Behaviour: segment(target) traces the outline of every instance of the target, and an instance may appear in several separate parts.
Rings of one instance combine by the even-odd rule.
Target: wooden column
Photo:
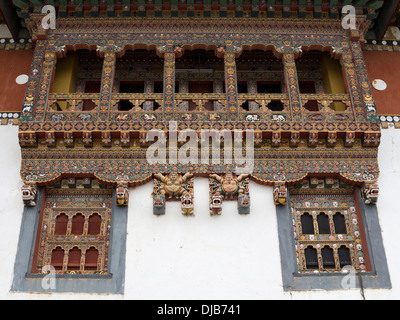
[[[360,93],[356,70],[350,50],[345,50],[340,57],[340,62],[342,66],[344,79],[350,96],[353,114],[355,118],[355,121],[364,122],[366,121],[366,115],[363,107],[362,100]]]
[[[175,58],[183,55],[183,49],[179,47],[174,47],[172,43],[169,43],[165,46],[159,47],[157,48],[158,52],[162,54],[164,58],[164,64],[163,87],[163,107],[162,105],[163,113],[163,120],[168,121],[174,119],[175,101]]]
[[[250,93],[257,94],[257,81],[254,79],[249,79],[247,82],[248,89],[248,93]],[[255,101],[250,101],[249,104],[249,111],[259,111],[260,109],[258,105]]]
[[[32,120],[35,115],[35,97],[39,90],[40,80],[39,82],[43,67],[43,62],[46,49],[46,41],[37,41],[34,52],[32,63],[24,99],[20,121],[28,120]]]
[[[144,92],[147,93],[154,93],[154,81],[152,80],[146,79],[144,82]],[[143,105],[143,110],[148,111],[152,111],[154,107],[154,105],[153,101],[145,101]]]
[[[179,93],[189,93],[189,83],[188,79],[184,78],[185,79],[179,79]],[[182,101],[179,105],[179,111],[188,111],[189,109],[189,102],[187,101]]]
[[[214,87],[213,89],[215,93],[219,93],[222,94],[223,92],[223,83],[222,79],[214,79]],[[217,101],[214,101],[214,111],[223,111],[224,109],[224,105]]]
[[[36,105],[35,109],[36,115],[35,119],[38,121],[41,119],[45,120],[46,109],[47,111],[48,97],[51,89],[52,81],[54,77],[56,62],[57,61],[55,52],[45,52],[45,58],[43,64],[43,70],[42,75],[40,81],[39,92],[36,98]]]
[[[302,106],[298,81],[297,72],[295,61],[295,52],[283,52],[282,60],[284,67],[284,76],[286,89],[288,96],[290,105],[292,122],[301,122],[303,117]]]
[[[227,43],[225,48],[219,48],[216,53],[219,58],[223,54],[224,62],[224,68],[226,100],[227,121],[238,121],[239,117],[238,98],[237,81],[236,58],[241,52],[241,48],[234,46],[230,43]]]
[[[100,96],[98,114],[98,121],[109,121],[110,116],[111,104],[111,98],[113,90],[115,69],[116,61],[116,53],[114,48],[103,48],[103,52],[99,53],[104,56],[103,66],[101,79]]]
[[[45,116],[48,98],[55,69],[56,61],[56,52],[49,50],[48,41],[37,40],[28,83],[23,104],[21,120],[34,121],[43,121]]]
[[[351,48],[354,64],[355,62],[355,68],[360,86],[361,93],[364,104],[364,110],[366,110],[367,118],[368,122],[379,122],[379,118],[377,114],[376,109],[375,103],[373,98],[372,91],[362,51],[361,46],[359,41],[351,41]]]

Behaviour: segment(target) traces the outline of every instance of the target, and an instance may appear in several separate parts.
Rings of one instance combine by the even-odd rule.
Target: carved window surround
[[[110,237],[111,219],[111,211],[112,189],[101,189],[99,188],[85,189],[81,183],[81,188],[76,188],[76,182],[73,178],[71,188],[67,187],[60,188],[46,188],[46,190],[40,215],[34,258],[31,270],[32,274],[41,273],[45,265],[55,265],[57,274],[102,275],[108,275],[108,253]],[[91,218],[95,214],[99,217],[101,222],[97,231],[92,233]],[[72,267],[71,258],[68,253],[74,250],[80,251],[79,259]],[[90,252],[90,250],[97,252],[97,260],[88,262],[85,258],[86,252]],[[63,232],[60,232],[57,226],[60,216],[65,216],[67,220],[66,228],[61,228]],[[54,262],[56,258],[57,250],[63,253],[64,256],[59,259],[59,263]],[[81,225],[77,225],[75,221],[78,216],[82,217]],[[90,267],[87,263],[91,263]]]

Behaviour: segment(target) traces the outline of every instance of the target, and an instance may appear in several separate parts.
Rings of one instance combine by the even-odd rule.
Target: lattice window
[[[108,274],[108,257],[111,219],[112,189],[104,188],[46,188],[44,203],[40,219],[34,258],[32,268],[32,273],[40,273],[44,265],[52,265],[55,269],[57,274]]]
[[[306,180],[290,189],[292,214],[297,261],[300,272],[341,272],[344,266],[350,265],[358,271],[365,271],[370,270],[370,266],[368,252],[362,225],[362,219],[355,192],[355,187],[343,183],[331,178],[323,179],[312,178],[311,180]]]

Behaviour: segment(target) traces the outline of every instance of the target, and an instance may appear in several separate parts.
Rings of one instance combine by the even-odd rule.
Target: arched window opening
[[[293,225],[294,247],[296,251],[297,263],[299,272],[309,273],[313,271],[308,269],[313,267],[312,263],[315,252],[311,247],[316,249],[319,267],[319,271],[326,273],[336,273],[341,271],[345,266],[349,265],[357,272],[364,270],[368,271],[372,270],[368,249],[365,245],[362,250],[361,245],[366,241],[362,226],[363,221],[356,205],[357,201],[356,189],[353,185],[345,183],[337,178],[325,176],[326,177],[311,178],[289,187],[291,216]]]
[[[309,269],[319,269],[318,264],[318,260],[317,253],[316,249],[310,246],[305,249],[306,268]]]
[[[347,230],[345,221],[345,217],[340,212],[336,212],[333,216],[333,220],[336,234],[347,234]]]
[[[71,234],[76,235],[81,235],[83,234],[84,224],[85,219],[83,215],[81,213],[77,213],[72,219],[72,223]]]
[[[335,268],[335,264],[333,252],[333,249],[328,246],[326,246],[321,249],[322,260],[323,262],[323,267],[326,269],[331,269]]]
[[[330,234],[329,217],[325,213],[321,212],[317,217],[317,221],[318,225],[319,234]]]
[[[347,265],[352,265],[351,257],[349,248],[345,247],[347,246],[341,245],[338,250],[338,254],[339,258],[340,266],[342,268]]]
[[[315,232],[314,233],[313,217],[307,212],[306,212],[301,216],[301,220],[302,234],[314,234]]]
[[[89,217],[88,234],[91,235],[96,235],[100,234],[101,225],[101,221],[102,221],[101,217],[98,213],[94,213]]]
[[[53,250],[52,249],[51,259],[51,263],[50,263],[55,269],[56,270],[62,270],[63,266],[64,254],[64,250],[60,247],[58,247]]]
[[[68,261],[67,270],[74,271],[78,270],[80,269],[81,251],[79,248],[75,247],[69,251],[68,257]]]
[[[98,251],[96,248],[92,247],[86,251],[85,258],[85,270],[89,270],[94,271],[92,270],[97,270],[98,256]]]
[[[57,235],[66,235],[67,231],[68,220],[68,216],[64,213],[62,213],[56,217],[55,228],[54,234]]]

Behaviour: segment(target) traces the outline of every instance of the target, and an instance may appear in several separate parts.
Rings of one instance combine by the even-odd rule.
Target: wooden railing
[[[302,103],[304,115],[306,120],[315,121],[350,121],[354,119],[354,115],[353,110],[351,106],[351,100],[349,94],[300,94]]]
[[[157,121],[163,120],[163,93],[113,93],[111,96],[109,117],[111,121]],[[175,93],[174,119],[180,121],[226,121],[226,93]],[[48,98],[47,119],[55,121],[84,121],[95,120],[99,103],[100,93],[51,93]],[[275,94],[256,94],[247,93],[238,95],[239,121],[290,121],[290,107],[288,95],[283,93]],[[305,120],[320,121],[326,118],[323,114],[333,114],[333,118],[337,120],[354,120],[350,96],[346,94],[300,94]]]
[[[349,107],[351,107],[351,103],[350,96],[347,94],[301,94],[301,100],[303,104],[303,108],[306,103],[312,101],[313,101],[317,102],[319,110],[310,110],[313,111],[319,111],[324,108],[329,106],[332,110],[337,111],[344,111],[348,110]],[[344,110],[336,110],[332,107],[332,103],[341,103]]]
[[[89,102],[93,104],[90,109],[88,106],[89,111],[93,109],[98,105],[99,99],[99,93],[50,93],[48,99],[48,106],[47,111],[51,112],[52,111],[84,111],[84,102]]]

